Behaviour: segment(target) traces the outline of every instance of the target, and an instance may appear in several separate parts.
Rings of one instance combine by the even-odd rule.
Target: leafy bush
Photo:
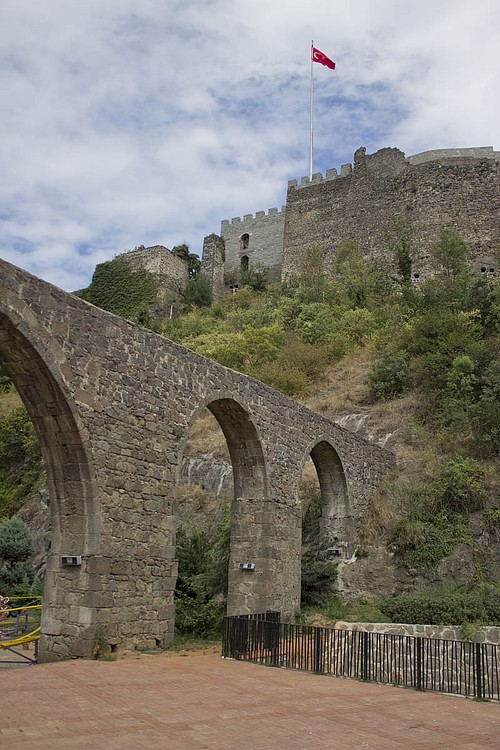
[[[485,584],[483,586],[469,590],[460,590],[406,595],[384,600],[380,604],[380,610],[394,622],[445,625],[460,625],[470,622],[480,623],[486,625],[500,625],[500,586]]]
[[[387,400],[399,396],[410,387],[410,379],[407,358],[404,351],[393,352],[387,351],[380,355],[368,376],[367,381],[372,397],[377,400]]]
[[[393,529],[389,537],[390,542],[397,553],[402,556],[405,566],[409,568],[428,569],[433,567],[452,552],[455,546],[460,542],[469,542],[471,538],[464,520],[458,515],[450,516],[445,513],[423,519],[403,518]]]
[[[178,528],[176,550],[179,566],[177,585],[175,594],[176,614],[176,628],[179,633],[193,635],[204,638],[220,634],[224,612],[224,597],[227,593],[227,580],[230,545],[230,515],[228,507],[222,520],[218,525],[213,535],[202,529],[195,528],[189,531],[182,527]]]
[[[207,307],[211,305],[212,297],[212,292],[210,282],[208,278],[202,274],[199,273],[189,280],[185,293],[185,297],[184,300],[186,305],[192,305],[196,307]]]
[[[321,509],[321,494],[316,494],[311,498],[303,518],[302,529],[301,602],[304,606],[319,606],[325,604],[332,595],[332,585],[336,578],[337,566],[332,560],[328,548],[332,545],[329,539],[320,529]]]
[[[0,393],[4,393],[6,392],[11,388],[12,384],[10,379],[3,369],[0,366]]]
[[[43,475],[43,469],[40,449],[34,429],[24,406],[20,406],[4,414],[0,413],[0,517],[13,515],[35,491],[40,482]]]
[[[267,280],[268,268],[256,263],[246,268],[241,268],[239,274],[239,280],[240,286],[245,287],[245,286],[249,287],[255,291],[264,291],[267,285]]]
[[[432,503],[437,510],[446,510],[458,513],[468,513],[479,510],[483,507],[487,492],[487,469],[474,458],[460,456],[447,460],[444,464],[440,475],[434,485]]]
[[[335,318],[334,312],[328,304],[319,302],[316,302],[303,305],[293,324],[294,329],[299,337],[305,342],[312,344],[325,344],[331,337]]]
[[[310,381],[304,372],[292,365],[283,366],[283,360],[281,359],[261,366],[256,374],[257,377],[275,389],[289,396],[295,396],[305,391]]]
[[[175,596],[176,610],[176,630],[180,633],[184,635],[188,634],[202,638],[209,638],[215,636],[220,636],[224,615],[224,605],[220,601],[212,600],[201,602],[192,598],[185,594],[179,593]]]
[[[32,564],[26,561],[33,551],[32,539],[27,525],[19,517],[15,516],[3,522],[0,528],[0,559],[4,562],[0,568],[0,591],[14,595],[30,594],[36,572]]]

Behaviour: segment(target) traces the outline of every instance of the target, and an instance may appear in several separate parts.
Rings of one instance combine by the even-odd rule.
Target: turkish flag
[[[336,65],[333,61],[317,48],[313,47],[312,50],[312,58],[313,62],[319,63],[329,68],[330,69],[335,70]]]

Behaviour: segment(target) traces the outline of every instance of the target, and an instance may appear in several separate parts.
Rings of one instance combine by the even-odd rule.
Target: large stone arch
[[[75,403],[63,383],[52,356],[42,350],[41,342],[17,314],[10,310],[9,315],[0,311],[0,363],[13,382],[33,423],[40,445],[47,476],[50,503],[51,531],[50,549],[44,583],[44,604],[40,650],[41,658],[49,658],[48,649],[55,658],[59,653],[65,655],[89,655],[90,644],[94,635],[95,611],[87,606],[87,591],[92,588],[92,576],[88,568],[84,574],[69,567],[61,569],[61,556],[77,554],[90,558],[100,554],[100,522],[99,501],[92,461],[89,454],[87,430],[82,426]],[[77,632],[81,639],[75,653],[58,643],[58,639],[64,640],[64,632]]]
[[[333,545],[338,544],[345,555],[352,553],[356,532],[353,526],[345,468],[338,451],[327,437],[321,437],[309,448],[308,453],[315,467],[321,492],[321,528]]]
[[[191,427],[203,408],[207,408],[216,419],[225,437],[233,469],[234,492],[231,510],[231,544],[228,575],[228,596],[227,609],[229,613],[261,612],[269,606],[269,584],[273,574],[267,552],[275,532],[269,494],[266,462],[261,438],[249,410],[232,397],[220,395],[206,398],[191,417],[186,438]],[[249,564],[256,567],[242,567],[242,564]]]

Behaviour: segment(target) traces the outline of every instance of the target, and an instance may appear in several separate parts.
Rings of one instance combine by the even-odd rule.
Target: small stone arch
[[[320,439],[312,448],[309,455],[315,467],[321,491],[321,528],[334,546],[339,546],[343,556],[350,556],[354,550],[354,531],[350,512],[348,491],[344,467],[337,451],[327,439]]]
[[[190,419],[190,427],[205,406],[216,419],[225,437],[233,469],[234,495],[231,510],[231,546],[228,575],[228,595],[227,610],[229,614],[262,611],[268,607],[269,602],[267,598],[270,572],[270,563],[267,553],[268,544],[275,532],[269,507],[268,471],[261,440],[249,411],[231,397],[207,399]],[[254,569],[243,569],[241,563],[255,565]]]
[[[247,255],[243,255],[240,260],[240,269],[243,271],[248,271],[249,265],[249,258]]]
[[[250,237],[249,233],[245,233],[241,235],[240,240],[240,250],[244,251],[245,250],[249,248],[250,238]]]

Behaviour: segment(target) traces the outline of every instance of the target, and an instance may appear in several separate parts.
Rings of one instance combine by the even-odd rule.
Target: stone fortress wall
[[[141,246],[131,251],[127,251],[119,255],[127,261],[133,270],[144,269],[153,274],[157,279],[159,287],[159,303],[168,300],[174,294],[182,293],[186,288],[188,281],[188,267],[185,260],[175,255],[167,248],[161,245],[156,245],[149,247]]]
[[[397,148],[384,148],[369,156],[363,147],[356,151],[353,164],[342,165],[339,175],[335,168],[309,177],[289,181],[286,205],[279,211],[275,208],[220,223],[225,256],[223,272],[236,272],[246,261],[250,265],[257,263],[270,269],[269,278],[273,281],[285,280],[298,273],[303,253],[312,246],[323,251],[325,270],[332,269],[337,248],[344,240],[357,239],[364,258],[390,265],[394,263],[390,246],[401,225],[411,228],[415,252],[414,271],[424,276],[432,272],[430,251],[443,228],[455,230],[468,245],[470,262],[473,267],[492,266],[495,248],[500,244],[500,207],[499,152],[490,147],[433,150],[407,157]]]
[[[318,174],[310,181],[303,177],[300,186],[292,180],[288,187],[284,233],[282,280],[295,275],[299,269],[301,256],[306,249],[314,246],[323,251],[326,270],[332,268],[337,248],[344,240],[357,239],[364,258],[390,265],[393,261],[390,245],[401,224],[411,227],[413,246],[416,252],[413,269],[421,275],[432,273],[430,251],[443,228],[455,230],[468,246],[471,266],[492,265],[495,247],[500,243],[500,186],[498,164],[500,153],[488,148],[441,150],[422,153],[408,159],[396,148],[386,148],[368,156],[363,148],[356,150],[353,167],[344,165],[340,178],[330,169],[325,178]]]

